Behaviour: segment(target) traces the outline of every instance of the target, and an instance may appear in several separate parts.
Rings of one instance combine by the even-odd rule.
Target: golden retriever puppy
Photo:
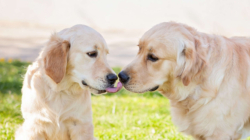
[[[97,94],[108,92],[117,92],[121,87],[120,83],[117,88],[113,87],[117,77],[113,71],[107,63],[106,56],[108,53],[108,49],[105,41],[101,35],[93,29],[87,26],[81,25],[76,25],[70,28],[65,29],[58,33],[53,34],[48,42],[34,63],[28,67],[24,80],[22,90],[22,103],[21,108],[23,117],[25,120],[21,127],[16,131],[16,140],[94,140],[93,131],[91,101],[91,92]]]
[[[190,27],[182,24],[171,22],[167,22],[156,25],[144,34],[140,40],[139,45],[139,51],[135,60],[126,67],[123,71],[119,73],[119,77],[125,88],[130,91],[138,93],[157,90],[169,99],[171,104],[171,113],[173,122],[177,125],[180,131],[193,136],[195,139],[204,140],[235,140],[249,136],[250,132],[250,125],[249,121],[250,117],[250,39],[241,37],[226,38],[226,37],[201,33]]]

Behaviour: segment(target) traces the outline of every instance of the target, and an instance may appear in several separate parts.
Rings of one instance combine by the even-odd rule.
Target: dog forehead
[[[153,38],[141,39],[139,44],[140,45],[138,45],[142,51],[140,52],[149,53],[153,53],[157,55],[158,57],[165,58],[170,58],[171,56],[171,59],[175,57],[176,53],[176,51],[179,45],[172,39],[171,39],[172,37],[169,38],[165,37],[164,38],[152,37]]]
[[[190,32],[195,32],[195,30],[188,26],[183,24],[179,24],[174,22],[164,22],[159,24],[158,24],[154,26],[146,32],[144,34],[141,38],[142,42],[149,41],[153,39],[173,39],[177,37],[177,36],[180,37],[185,36],[189,36],[191,35]]]
[[[91,38],[97,40],[97,39],[101,41],[105,41],[104,40],[100,33],[95,30],[92,28],[88,26],[79,24],[74,26],[73,26],[70,28],[63,29],[62,31],[58,32],[58,35],[62,38],[66,40],[71,41],[75,39],[76,38],[80,38],[84,39],[84,38],[88,39]]]
[[[146,50],[151,51],[158,48],[160,44],[162,44],[160,39],[154,38],[148,38],[146,39],[141,39],[138,46],[142,49]]]
[[[93,49],[97,48],[99,49],[103,49],[107,51],[108,51],[107,43],[106,42],[100,33],[95,30],[92,28],[88,26],[79,24],[74,26],[70,28],[68,28],[63,30],[58,33],[62,38],[69,41],[71,43],[69,44],[75,45],[83,49]],[[87,46],[89,47],[84,47]]]
[[[166,33],[167,29],[163,28],[165,27],[159,26],[160,27],[156,26],[152,28],[144,34],[141,38],[139,42],[139,46],[142,47],[151,47],[153,44],[153,46],[164,40],[166,40]]]

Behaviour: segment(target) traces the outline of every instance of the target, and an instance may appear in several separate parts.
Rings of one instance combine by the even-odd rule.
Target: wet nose
[[[111,73],[112,74],[108,74],[107,77],[107,79],[109,84],[114,84],[115,82],[118,78],[116,75]]]
[[[120,72],[118,75],[120,80],[123,84],[127,83],[130,78],[124,71]]]

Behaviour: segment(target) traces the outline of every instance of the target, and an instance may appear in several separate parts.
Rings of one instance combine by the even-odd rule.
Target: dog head
[[[107,62],[106,58],[109,51],[106,43],[102,36],[98,32],[91,28],[87,26],[81,25],[76,25],[70,28],[65,29],[58,33],[53,34],[51,37],[42,53],[44,63],[45,73],[54,83],[59,84],[64,82],[62,81],[67,81],[68,84],[70,80],[71,82],[79,84],[81,88],[90,88],[92,93],[96,93],[98,94],[106,92],[106,88],[113,88],[114,84],[117,79],[117,77],[114,72],[110,67]]]
[[[200,43],[196,36],[197,31],[185,25],[172,22],[162,23],[155,26],[145,33],[140,40],[139,45],[139,51],[137,55],[135,60],[133,61],[125,68],[119,73],[119,77],[125,88],[130,91],[140,93],[148,91],[153,91],[159,89],[165,88],[171,83],[175,80],[180,81],[179,83],[184,86],[188,86],[194,77],[198,74],[205,64],[205,60],[201,57],[202,52],[199,47]]]

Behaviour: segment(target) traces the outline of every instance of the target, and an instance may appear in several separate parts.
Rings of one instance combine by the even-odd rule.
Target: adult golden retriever
[[[250,59],[250,39],[241,37],[228,38],[221,36],[202,33],[186,25],[172,22],[167,22],[156,25],[144,34],[140,40],[139,45],[139,51],[136,59],[125,68],[119,75],[120,80],[127,90],[138,93],[157,90],[170,99],[171,107],[172,120],[178,127],[180,131],[193,136],[195,139],[204,140],[233,140],[243,138],[249,136],[250,132]]]
[[[16,140],[94,140],[93,131],[91,101],[91,93],[101,94],[107,91],[111,92],[115,92],[122,87],[114,88],[113,85],[118,78],[107,63],[106,56],[108,53],[108,49],[105,41],[101,35],[93,29],[87,26],[81,25],[76,25],[70,28],[65,29],[58,33],[53,34],[35,62],[29,66],[23,82],[22,95],[22,103],[21,107],[23,116],[25,120],[22,126],[16,131]]]

